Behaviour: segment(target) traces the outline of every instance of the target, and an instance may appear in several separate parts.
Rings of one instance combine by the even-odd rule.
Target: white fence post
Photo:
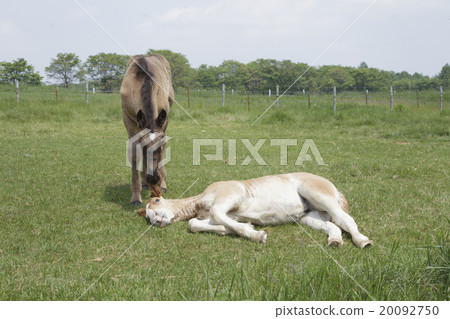
[[[393,88],[391,85],[390,90],[390,110],[393,110]]]
[[[268,96],[271,97],[271,89],[269,89]]]
[[[16,92],[16,102],[19,103],[19,82],[16,78],[15,82]]]
[[[88,92],[89,94],[88,89],[89,91],[88,81],[86,81],[85,92],[86,100],[86,104],[88,104]]]
[[[280,107],[279,106],[279,85],[276,85],[276,108]]]
[[[334,86],[333,89],[333,109],[335,113],[336,111],[336,86]]]
[[[222,106],[224,109],[225,101],[225,84],[222,84]]]

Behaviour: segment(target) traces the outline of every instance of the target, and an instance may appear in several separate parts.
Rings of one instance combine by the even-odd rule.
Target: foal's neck
[[[170,202],[173,206],[171,210],[175,212],[175,216],[173,221],[186,220],[193,218],[197,216],[199,210],[198,199],[200,198],[201,194],[191,197],[182,199],[178,199],[170,200]]]

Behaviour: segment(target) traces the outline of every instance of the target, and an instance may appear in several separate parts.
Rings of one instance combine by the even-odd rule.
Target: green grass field
[[[0,93],[0,300],[373,300],[449,300],[449,206],[450,103],[447,95],[441,112],[438,93],[422,93],[422,104],[416,108],[415,93],[399,98],[393,111],[389,111],[389,95],[371,96],[367,107],[363,98],[338,97],[337,113],[332,112],[332,96],[313,96],[310,109],[304,96],[286,96],[281,99],[279,109],[272,108],[252,126],[252,124],[274,100],[261,96],[250,96],[251,110],[247,111],[247,97],[243,95],[226,95],[226,108],[221,108],[221,94],[191,92],[191,102],[188,110],[186,91],[178,92],[176,98],[198,123],[194,123],[177,104],[172,107],[168,133],[170,137],[171,161],[167,164],[168,184],[167,199],[198,194],[213,181],[250,178],[264,175],[307,170],[330,179],[348,197],[351,213],[362,232],[374,241],[374,247],[362,251],[353,245],[349,236],[344,236],[344,247],[326,248],[326,234],[294,224],[264,228],[269,237],[266,246],[237,237],[189,233],[186,221],[162,229],[151,227],[130,206],[130,169],[126,165],[126,133],[122,120],[119,94],[91,94],[87,106],[83,94],[60,89],[59,104],[55,102],[53,88],[22,88],[20,102],[16,104],[14,89],[2,87]],[[193,166],[193,138],[224,139],[224,159],[217,161],[202,160],[201,165]],[[313,139],[326,164],[322,166],[312,160],[296,167],[295,162],[305,139]],[[254,145],[261,139],[267,139],[258,152],[268,164],[260,167],[253,159],[247,167],[240,164],[250,154],[240,140],[247,139]],[[297,139],[298,145],[289,147],[287,165],[280,165],[280,147],[270,146],[269,139]],[[237,139],[237,165],[228,165],[228,139]],[[213,147],[203,147],[202,154],[213,153]]]

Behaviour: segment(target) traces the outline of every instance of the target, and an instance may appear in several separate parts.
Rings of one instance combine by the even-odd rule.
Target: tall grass
[[[414,98],[403,101],[404,109],[390,111],[388,102],[382,104],[338,100],[337,112],[333,113],[330,95],[314,96],[310,109],[304,96],[284,96],[278,109],[274,106],[255,122],[274,100],[264,96],[251,96],[251,109],[247,111],[247,95],[226,96],[226,107],[222,109],[220,92],[190,92],[191,104],[188,109],[186,92],[177,92],[176,99],[189,115],[177,104],[173,105],[168,132],[172,158],[167,165],[168,185],[167,198],[177,198],[196,180],[184,196],[196,195],[215,180],[243,179],[270,174],[298,171],[309,171],[330,178],[347,197],[354,217],[362,231],[375,241],[374,248],[359,251],[352,243],[349,236],[344,236],[344,246],[339,249],[326,248],[326,235],[294,224],[264,228],[269,236],[266,246],[237,237],[189,233],[185,221],[162,229],[151,227],[130,207],[130,173],[125,160],[126,133],[121,120],[120,98],[118,94],[91,94],[87,106],[82,93],[60,90],[60,99],[57,105],[52,88],[23,88],[17,105],[14,90],[0,90],[0,175],[3,182],[0,187],[0,300],[133,300],[445,300],[449,298],[448,229],[450,187],[448,166],[450,113],[432,106],[416,107]],[[260,139],[285,138],[298,140],[297,146],[288,148],[288,165],[280,165],[279,150],[266,141],[258,152],[268,164],[260,167],[253,159],[247,166],[241,164],[250,154],[240,140],[246,138],[254,144]],[[193,166],[192,138],[224,139],[224,159],[219,161],[202,161],[200,166]],[[313,139],[327,165],[321,166],[312,161],[296,167],[295,162],[305,139]],[[228,164],[228,139],[237,139],[237,166]],[[203,155],[215,150],[205,148]],[[352,279],[336,263],[343,267]]]

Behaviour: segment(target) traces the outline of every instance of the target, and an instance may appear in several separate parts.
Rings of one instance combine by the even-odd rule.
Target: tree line
[[[166,57],[171,67],[174,88],[217,89],[224,83],[228,89],[257,92],[266,92],[270,89],[274,89],[278,84],[283,91],[291,86],[290,92],[296,92],[304,90],[310,92],[330,92],[335,85],[340,91],[361,91],[366,90],[375,91],[384,90],[391,86],[398,90],[414,90],[437,89],[441,86],[446,89],[450,89],[450,67],[448,63],[443,66],[439,74],[433,77],[415,73],[387,71],[369,67],[364,61],[357,67],[334,65],[328,65],[316,67],[301,63],[297,63],[290,60],[258,59],[245,64],[234,60],[226,60],[218,66],[212,66],[203,64],[196,68],[191,67],[189,61],[183,54],[165,50],[148,50],[145,54],[158,53]],[[89,56],[84,62],[74,53],[58,53],[56,57],[51,59],[49,66],[45,67],[45,72],[48,77],[67,87],[88,81],[99,89],[110,91],[119,89],[129,58],[128,56],[114,53],[101,53]],[[11,83],[17,80],[23,83],[34,85],[42,85],[42,77],[25,59],[21,58],[11,62],[0,62],[0,83]]]

